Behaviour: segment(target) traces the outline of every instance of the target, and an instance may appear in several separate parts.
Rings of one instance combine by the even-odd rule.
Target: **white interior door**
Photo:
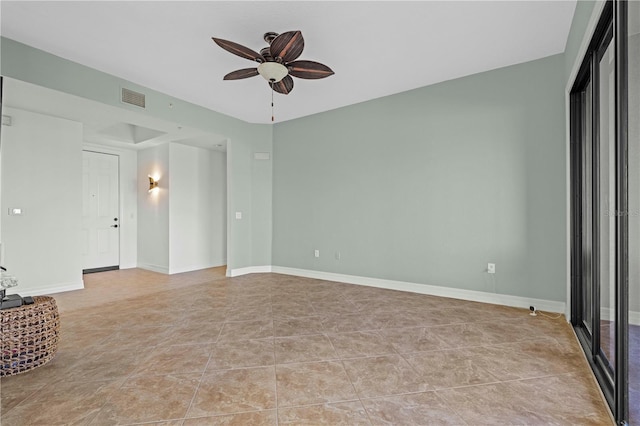
[[[120,228],[119,213],[119,157],[115,155],[83,151],[83,208],[82,221],[83,271],[105,268],[117,268],[119,264],[119,232]]]

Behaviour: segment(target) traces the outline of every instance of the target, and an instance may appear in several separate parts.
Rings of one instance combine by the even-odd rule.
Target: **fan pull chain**
[[[274,107],[273,96],[274,91],[273,88],[274,80],[272,79],[270,80],[271,86],[271,101],[272,116],[271,118],[273,123],[274,121],[274,111],[273,113]]]

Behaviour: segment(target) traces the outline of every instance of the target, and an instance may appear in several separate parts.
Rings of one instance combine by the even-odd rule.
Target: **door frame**
[[[627,5],[626,1],[610,0],[604,4],[584,56],[569,92],[569,115],[570,215],[570,260],[571,322],[606,399],[618,424],[627,424],[629,415],[628,404],[628,191],[627,137],[628,133]],[[599,147],[599,72],[598,67],[600,56],[612,38],[615,55],[614,86],[615,106],[615,122],[615,186],[616,204],[613,209],[615,220],[615,337],[615,367],[612,375],[605,364],[600,345],[600,313],[599,256],[600,252],[599,225],[599,174],[600,170]],[[583,307],[582,291],[589,261],[593,266],[591,272],[592,292],[591,303],[592,313],[590,334],[583,323]],[[583,202],[586,198],[592,211],[591,235],[592,249],[586,260],[583,245]],[[584,91],[591,79],[591,140],[586,142],[583,134],[584,116]],[[590,191],[584,191],[583,172],[587,168],[591,168]],[[591,164],[586,164],[582,155],[585,141],[593,154]]]
[[[130,149],[124,149],[85,142],[82,146],[82,150],[105,154],[114,155],[119,157],[119,180],[118,184],[119,202],[119,222],[120,226],[119,261],[119,268],[124,269],[133,268],[137,267],[137,205],[138,201],[137,190],[137,151]],[[128,195],[126,191],[130,192]]]

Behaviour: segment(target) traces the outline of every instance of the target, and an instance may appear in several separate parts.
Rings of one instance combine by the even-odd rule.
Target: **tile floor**
[[[85,290],[55,295],[61,314],[61,341],[56,359],[41,368],[1,380],[1,425],[122,425],[146,423],[168,425],[282,425],[295,424],[366,425],[613,424],[569,325],[563,320],[529,316],[525,310],[275,274],[258,274],[226,279],[222,268],[169,276],[136,269],[85,275]]]

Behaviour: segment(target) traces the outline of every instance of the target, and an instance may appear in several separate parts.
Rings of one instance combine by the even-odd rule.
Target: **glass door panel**
[[[599,56],[598,71],[599,112],[598,131],[598,216],[597,220],[598,232],[598,277],[600,308],[600,346],[605,358],[602,363],[613,373],[615,358],[615,321],[616,299],[615,295],[616,273],[616,220],[617,214],[616,205],[616,149],[615,96],[615,41],[613,37],[606,47]]]
[[[582,250],[582,288],[581,295],[582,301],[581,306],[582,324],[590,336],[593,332],[592,328],[593,320],[593,267],[592,263],[593,255],[593,225],[592,185],[593,181],[592,172],[593,157],[592,130],[592,84],[590,79],[581,95],[582,123],[581,130],[582,138],[581,142],[582,166],[582,215],[582,224],[581,228],[582,238],[581,244]]]

